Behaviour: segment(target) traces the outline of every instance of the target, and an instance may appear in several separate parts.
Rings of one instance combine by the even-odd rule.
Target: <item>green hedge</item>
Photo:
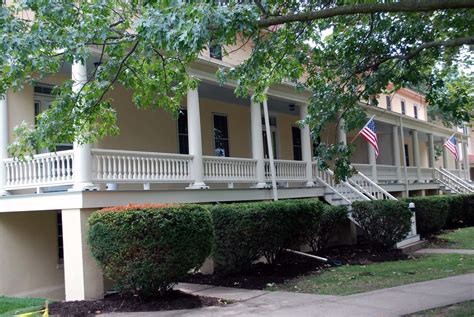
[[[211,210],[215,232],[215,241],[213,258],[220,271],[231,272],[238,272],[248,270],[252,263],[263,256],[270,263],[274,263],[282,253],[283,249],[287,248],[298,247],[302,244],[308,242],[309,236],[313,234],[326,233],[331,228],[325,227],[323,231],[320,225],[323,218],[328,223],[336,223],[336,220],[326,215],[326,205],[317,200],[307,199],[303,200],[283,200],[275,202],[267,202],[224,204],[214,206]],[[337,211],[340,216],[343,212],[340,207]],[[328,240],[325,236],[323,241]]]
[[[414,197],[404,199],[404,201],[415,203],[417,232],[424,237],[429,236],[440,231],[446,224],[446,222],[449,211],[451,196],[445,195],[447,196],[436,196]]]
[[[348,209],[344,206],[336,206],[324,205],[320,219],[314,217],[307,225],[309,230],[306,236],[306,243],[311,247],[314,252],[317,252],[326,248],[331,237],[335,234],[343,230],[342,225],[348,221]]]
[[[198,205],[184,205],[180,206],[167,206],[160,208],[134,208],[116,211],[100,211],[93,214],[89,220],[88,242],[92,253],[107,277],[115,281],[118,287],[125,291],[131,291],[143,296],[153,296],[168,291],[178,279],[184,277],[188,271],[194,268],[199,268],[211,252],[213,239],[212,219],[208,210]]]
[[[366,234],[373,245],[386,248],[391,248],[396,243],[402,240],[410,230],[411,226],[411,220],[412,214],[408,208],[408,203],[403,201],[389,200],[376,200],[372,201],[357,201],[352,203],[352,216]]]
[[[417,231],[423,236],[429,236],[434,234],[445,228],[454,228],[464,226],[474,225],[474,210],[473,212],[474,195],[450,195],[430,196],[405,198],[404,201],[409,202],[414,202],[416,211]]]
[[[474,193],[469,195],[454,195],[450,196],[449,203],[449,210],[446,221],[446,227],[451,228],[456,228],[462,226],[474,226]]]

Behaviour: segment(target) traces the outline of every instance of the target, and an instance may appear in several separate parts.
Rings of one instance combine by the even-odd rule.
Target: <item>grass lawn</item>
[[[437,316],[450,317],[469,317],[474,316],[474,301],[468,301],[452,305],[434,309],[432,309],[408,315],[408,316],[413,317]]]
[[[474,227],[469,227],[448,231],[445,233],[438,235],[437,238],[442,239],[439,243],[435,242],[431,243],[430,247],[438,248],[442,247],[442,248],[465,249],[474,249]],[[443,240],[447,241],[445,244]]]
[[[11,316],[19,312],[30,312],[40,310],[43,306],[46,300],[38,298],[16,298],[6,297],[0,296],[0,316]]]
[[[406,284],[430,280],[468,273],[474,273],[474,256],[450,254],[425,255],[414,257],[413,259],[401,261],[393,261],[363,265],[347,265],[339,267],[335,267],[317,274],[302,276],[287,282],[267,289],[319,294],[334,295],[347,295]]]

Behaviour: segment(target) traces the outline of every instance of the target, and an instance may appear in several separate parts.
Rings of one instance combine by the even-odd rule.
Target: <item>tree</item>
[[[101,58],[83,89],[75,95],[72,90],[72,84],[69,80],[55,90],[56,99],[51,108],[39,117],[34,130],[22,125],[17,129],[18,141],[10,148],[14,154],[20,155],[38,146],[53,148],[57,144],[75,141],[88,143],[104,136],[118,133],[115,113],[106,94],[117,82],[134,91],[133,99],[137,107],[154,109],[160,106],[176,114],[187,89],[197,86],[196,80],[190,77],[186,69],[209,44],[227,45],[251,41],[255,47],[249,59],[233,69],[220,69],[217,75],[221,81],[239,78],[235,93],[240,96],[249,96],[252,91],[254,99],[264,100],[267,87],[283,81],[295,82],[299,89],[306,89],[312,92],[307,120],[316,140],[322,128],[331,122],[341,123],[343,117],[345,130],[358,129],[366,117],[361,103],[374,104],[376,95],[385,91],[390,82],[394,90],[404,86],[423,87],[433,115],[453,124],[469,121],[473,108],[472,74],[469,70],[473,61],[470,45],[474,45],[474,2],[469,0],[367,1],[330,0],[312,1],[289,0],[243,1],[109,0],[69,1],[23,0],[0,8],[0,95],[8,89],[21,89],[25,83],[31,83],[60,70],[63,64],[86,60],[93,50],[100,52]],[[322,140],[318,148],[323,166],[330,160],[335,162],[337,176],[345,177],[351,173],[349,162],[351,148],[330,140]]]

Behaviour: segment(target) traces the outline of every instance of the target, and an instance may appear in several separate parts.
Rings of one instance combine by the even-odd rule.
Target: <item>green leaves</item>
[[[176,114],[188,89],[196,87],[198,81],[187,72],[210,43],[224,47],[224,56],[235,52],[229,48],[250,45],[254,48],[248,58],[236,67],[219,69],[217,76],[220,81],[234,80],[238,83],[234,93],[241,97],[253,96],[255,100],[262,101],[269,86],[285,82],[295,84],[295,92],[310,91],[309,114],[305,121],[312,128],[314,140],[319,138],[324,128],[337,122],[338,114],[343,116],[346,131],[361,128],[366,117],[361,103],[371,104],[390,82],[396,90],[401,87],[424,87],[433,116],[454,124],[470,120],[472,113],[472,54],[466,44],[474,44],[473,13],[468,10],[445,10],[404,13],[351,14],[311,20],[310,13],[360,3],[356,1],[302,3],[297,0],[252,2],[231,1],[226,5],[219,5],[211,1],[145,1],[105,0],[52,2],[44,0],[23,0],[0,8],[0,95],[9,89],[20,90],[26,84],[32,84],[59,72],[65,72],[74,60],[88,61],[88,81],[80,95],[74,95],[69,81],[58,87],[57,99],[52,108],[42,115],[32,131],[20,126],[17,133],[20,138],[11,151],[17,155],[37,147],[53,148],[56,143],[93,142],[107,135],[117,134],[116,117],[108,92],[117,84],[133,91],[133,100],[138,107],[146,109],[162,108]],[[342,180],[351,173],[349,160],[352,148],[334,144],[336,140],[326,140],[317,151],[327,154],[322,165],[334,164],[336,173]],[[261,28],[263,19],[298,15],[308,13],[307,19]]]

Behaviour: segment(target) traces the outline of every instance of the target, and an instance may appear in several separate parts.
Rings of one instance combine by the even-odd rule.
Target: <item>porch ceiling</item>
[[[235,104],[247,107],[251,106],[250,105],[250,98],[240,98],[235,96],[233,88],[225,86],[221,86],[214,83],[210,83],[203,80],[199,85],[199,94],[200,98],[204,98],[209,99],[216,100],[227,103]],[[298,115],[299,111],[297,105],[292,112],[289,106],[291,104],[295,105],[297,102],[274,98],[275,97],[270,97],[268,100],[269,111],[274,112],[283,113],[293,115]]]

